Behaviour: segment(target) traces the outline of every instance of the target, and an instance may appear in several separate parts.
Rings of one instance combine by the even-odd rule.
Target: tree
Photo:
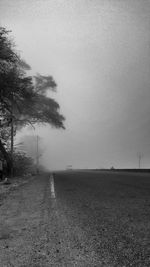
[[[31,171],[34,171],[35,168],[34,163],[32,158],[25,155],[27,154],[19,152],[14,152],[14,171],[16,175],[20,175],[28,173]]]
[[[33,123],[31,124],[40,123],[47,123],[57,128],[64,128],[64,118],[59,112],[60,107],[59,105],[54,99],[47,97],[47,90],[57,91],[56,90],[56,84],[51,76],[43,76],[39,74],[36,75],[38,76],[34,76],[31,81],[26,81],[27,83],[31,82],[31,84],[29,87],[29,92],[25,91],[23,92],[28,94],[23,96],[23,102],[22,99],[19,106],[22,108],[20,109],[19,116],[22,117],[24,122],[27,123]],[[28,80],[32,77],[27,77]],[[26,88],[27,90],[27,85]]]
[[[30,69],[29,65],[24,61],[20,57],[17,53],[14,48],[13,42],[9,39],[9,32],[4,28],[0,28],[0,116],[7,121],[7,128],[5,124],[1,125],[0,144],[0,149],[9,166],[12,164],[12,160],[7,152],[7,142],[10,137],[7,133],[8,133],[8,127],[13,126],[15,130],[13,133],[18,129],[28,124],[44,123],[49,124],[57,128],[64,128],[64,117],[60,114],[59,110],[60,108],[58,103],[54,99],[47,96],[47,91],[49,90],[56,91],[56,84],[52,76],[43,76],[39,74],[32,77],[27,75],[26,70]],[[4,133],[6,131],[5,135]]]

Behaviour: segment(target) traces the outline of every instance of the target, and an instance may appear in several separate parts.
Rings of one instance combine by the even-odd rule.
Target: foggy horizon
[[[31,73],[40,73],[44,75],[52,75],[57,84],[57,93],[50,92],[50,96],[58,101],[61,113],[66,117],[65,125],[66,130],[55,129],[50,126],[37,126],[35,131],[28,126],[17,135],[17,141],[25,135],[40,136],[45,150],[40,160],[48,169],[65,169],[69,164],[74,168],[109,168],[113,166],[117,168],[138,168],[139,164],[138,158],[139,152],[143,155],[141,159],[141,168],[150,168],[150,59],[150,0],[95,0],[91,1],[87,0],[80,1],[76,0],[50,1],[32,0],[28,2],[23,0],[0,0],[0,25],[11,31],[11,35],[21,56],[32,68]]]

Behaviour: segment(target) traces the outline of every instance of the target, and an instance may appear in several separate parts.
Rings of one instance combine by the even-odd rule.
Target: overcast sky
[[[150,168],[150,0],[32,0],[28,1],[18,0],[0,0],[0,24],[11,30],[18,50],[20,50],[21,55],[30,65],[34,73],[48,74],[52,75],[58,85],[57,94],[51,94],[60,103],[61,111],[66,118],[66,130],[56,130],[49,127],[40,128],[35,132],[29,130],[28,134],[39,134],[44,139],[45,152],[43,156],[44,163],[50,168],[64,168],[68,165],[81,168],[118,167],[138,167],[138,160],[137,153],[143,152],[142,167]]]

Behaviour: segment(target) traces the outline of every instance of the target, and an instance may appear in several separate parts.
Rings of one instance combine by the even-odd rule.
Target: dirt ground
[[[0,212],[0,267],[7,267],[11,266],[20,267],[36,267],[40,266],[44,267],[51,266],[93,266],[90,257],[82,259],[80,253],[80,246],[74,247],[74,235],[72,238],[72,229],[70,225],[69,226],[63,209],[67,207],[62,208],[51,195],[50,186],[50,175],[43,175],[40,177],[36,177],[24,185],[17,188],[17,190],[11,190],[1,203]],[[79,231],[76,230],[79,236]]]

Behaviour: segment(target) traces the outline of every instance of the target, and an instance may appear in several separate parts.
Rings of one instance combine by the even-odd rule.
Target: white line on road
[[[51,198],[56,198],[55,189],[54,182],[54,178],[52,173],[50,176],[50,186]]]

